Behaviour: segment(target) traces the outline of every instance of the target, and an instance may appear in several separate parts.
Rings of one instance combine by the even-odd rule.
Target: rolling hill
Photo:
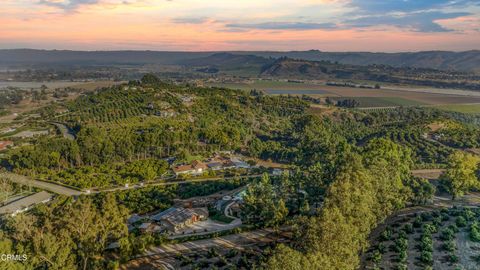
[[[460,52],[437,51],[391,53],[351,52],[324,52],[316,50],[308,51],[273,52],[263,51],[256,51],[230,52],[230,54],[247,56],[255,62],[259,60],[252,57],[277,58],[285,57],[311,61],[327,61],[355,65],[387,65],[395,67],[409,67],[476,72],[480,73],[480,51],[476,50]],[[178,65],[187,64],[191,60],[205,58],[213,55],[218,58],[227,55],[220,52],[185,52],[151,51],[78,51],[56,50],[12,49],[0,50],[0,66],[38,65],[47,64],[63,64],[88,65],[97,64],[101,65],[116,64],[147,64]]]

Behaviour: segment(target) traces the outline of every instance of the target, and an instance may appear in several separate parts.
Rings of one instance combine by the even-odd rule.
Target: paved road
[[[65,125],[60,123],[55,122],[51,123],[56,126],[60,131],[63,135],[63,137],[68,139],[70,140],[74,140],[75,138],[75,136],[74,132]]]
[[[31,179],[25,176],[12,173],[0,173],[0,177],[6,178],[13,182],[29,186],[36,187],[40,189],[46,190],[54,193],[69,196],[77,196],[83,193],[77,190],[66,187],[61,185],[40,181]]]
[[[32,179],[26,176],[16,174],[8,172],[3,172],[5,173],[0,173],[0,177],[4,177],[8,179],[13,182],[46,190],[51,191],[51,192],[68,196],[77,196],[83,194],[87,195],[94,194],[119,191],[125,190],[141,188],[151,186],[165,186],[179,184],[184,184],[202,182],[210,181],[227,180],[236,178],[237,177],[216,178],[198,179],[194,179],[177,181],[163,182],[149,183],[142,185],[138,184],[125,187],[121,187],[111,188],[103,190],[92,190],[89,192],[85,192],[77,190],[58,184],[41,181]],[[240,176],[243,178],[256,178],[262,175],[250,175],[248,176]]]
[[[196,179],[180,180],[176,180],[165,182],[145,183],[147,184],[142,185],[140,184],[130,185],[127,187],[121,186],[123,187],[118,187],[99,190],[91,189],[90,194],[110,192],[119,191],[123,190],[134,189],[152,186],[165,186],[179,184],[198,183],[212,181],[226,180],[230,180],[238,178],[257,178],[262,176],[262,174],[258,174],[256,175],[235,176],[233,177],[218,177],[212,178]]]

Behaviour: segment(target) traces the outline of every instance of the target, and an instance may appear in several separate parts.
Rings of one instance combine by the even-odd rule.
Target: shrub
[[[465,217],[461,216],[458,216],[455,222],[458,227],[463,227],[467,226],[467,219],[466,221]]]
[[[408,234],[412,234],[414,231],[413,225],[409,223],[407,224],[405,224],[403,228],[403,231]]]
[[[408,253],[407,255],[407,250],[402,250],[399,254],[399,261],[401,262],[405,262],[407,261]]]
[[[454,241],[448,241],[443,244],[443,249],[449,252],[454,252],[456,249],[456,245]]]
[[[400,238],[395,241],[395,248],[396,252],[401,252],[407,250],[408,246],[408,240],[404,238]]]
[[[433,259],[432,252],[430,251],[422,251],[420,259],[423,263],[428,264],[432,265],[431,264],[433,263]]]
[[[418,228],[420,228],[421,227],[423,222],[421,217],[419,216],[417,216],[414,221],[413,223],[413,227]]]
[[[458,233],[459,231],[459,229],[457,225],[456,224],[452,224],[447,227],[452,230],[454,233]]]
[[[474,219],[476,215],[473,211],[469,209],[465,209],[462,213],[462,216],[468,221],[470,221]]]
[[[371,260],[376,264],[380,263],[382,259],[382,255],[380,251],[376,250],[375,250],[372,255]]]
[[[387,227],[382,233],[380,239],[382,241],[386,241],[390,240],[393,234],[392,229],[389,227]]]
[[[452,254],[449,256],[449,260],[451,263],[455,263],[458,262],[459,259],[456,255]]]
[[[455,233],[451,228],[448,228],[444,229],[441,233],[441,234],[440,238],[444,241],[450,241],[455,238]]]
[[[432,219],[432,214],[429,212],[423,212],[425,213],[421,213],[420,218],[421,216],[422,221],[428,221]]]
[[[384,254],[386,252],[386,248],[384,244],[383,243],[379,243],[377,249],[380,253]]]
[[[423,232],[427,234],[432,234],[437,232],[437,226],[436,226],[432,224],[425,224],[423,227]]]
[[[480,242],[480,228],[478,222],[473,222],[470,226],[470,232],[469,237],[470,235],[470,240],[476,242]]]

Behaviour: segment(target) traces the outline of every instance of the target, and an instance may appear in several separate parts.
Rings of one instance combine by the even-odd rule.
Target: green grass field
[[[480,113],[480,104],[451,104],[447,105],[442,105],[436,106],[434,107],[443,110],[457,112],[464,113],[475,114]]]

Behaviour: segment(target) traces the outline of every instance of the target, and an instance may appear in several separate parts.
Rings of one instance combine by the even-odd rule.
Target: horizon
[[[17,48],[0,48],[0,50],[22,50],[45,51],[74,52],[148,52],[171,53],[247,53],[251,52],[278,53],[301,52],[309,52],[332,53],[362,53],[385,54],[417,53],[432,52],[447,52],[460,53],[465,52],[480,51],[480,49],[456,50],[423,50],[401,51],[390,52],[386,51],[329,51],[316,49],[296,50],[230,50],[197,50],[199,51],[191,50],[159,50],[137,49],[128,49],[106,50],[97,50],[55,49],[29,48],[23,48],[19,47]]]
[[[439,51],[465,51],[477,49],[480,43],[480,2],[468,0],[429,0],[425,1],[399,0],[382,1],[362,0],[307,0],[255,1],[249,0],[240,2],[215,0],[207,2],[188,0],[167,1],[163,0],[44,0],[35,1],[20,0],[4,0],[0,7],[0,49],[19,48],[95,51],[133,50],[202,52],[211,51],[297,51],[316,50],[332,52],[386,52]]]

